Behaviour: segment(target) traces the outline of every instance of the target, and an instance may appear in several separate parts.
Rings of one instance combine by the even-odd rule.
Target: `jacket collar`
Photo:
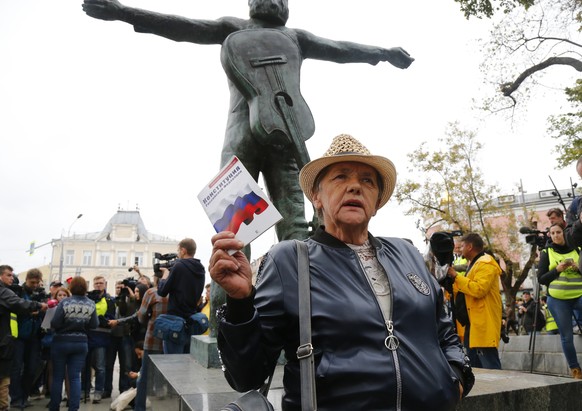
[[[338,239],[325,231],[325,227],[321,224],[311,238],[315,241],[331,247],[338,248],[349,248],[344,242]],[[372,246],[376,248],[381,248],[381,243],[372,234],[368,232],[368,238]]]

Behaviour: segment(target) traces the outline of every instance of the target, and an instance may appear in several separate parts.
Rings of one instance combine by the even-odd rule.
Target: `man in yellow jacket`
[[[466,304],[469,322],[465,330],[464,344],[468,349],[468,353],[472,366],[480,368],[501,369],[501,365],[497,348],[499,343],[502,317],[502,304],[499,289],[499,280],[502,270],[492,256],[484,252],[484,243],[481,237],[475,233],[468,233],[461,238],[461,253],[470,263],[467,270],[466,276],[459,275],[453,268],[449,268],[448,274],[454,281],[453,288],[455,292],[461,292],[465,294]]]

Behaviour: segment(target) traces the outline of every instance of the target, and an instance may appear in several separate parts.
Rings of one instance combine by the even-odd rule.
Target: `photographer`
[[[545,319],[541,310],[538,302],[536,302],[529,291],[522,291],[523,304],[518,307],[518,315],[522,321],[523,327],[528,334],[534,331],[538,332],[542,330],[545,325]]]
[[[88,298],[95,302],[99,325],[97,329],[91,330],[87,333],[88,338],[89,350],[86,365],[86,369],[82,376],[82,384],[84,388],[85,396],[89,392],[90,368],[93,367],[95,371],[95,387],[93,399],[94,404],[100,403],[104,392],[106,375],[106,351],[111,342],[111,330],[108,324],[108,320],[114,319],[115,313],[115,300],[110,295],[106,293],[106,279],[102,276],[97,276],[93,278],[93,290],[87,294]]]
[[[573,340],[572,317],[575,311],[582,309],[582,276],[579,269],[579,259],[580,248],[565,243],[564,231],[561,225],[557,224],[550,227],[550,234],[553,244],[542,251],[538,267],[538,279],[539,283],[548,287],[548,307],[552,314],[559,331],[563,352],[573,377],[577,379],[582,379],[582,373]]]
[[[198,301],[204,287],[205,277],[205,269],[199,260],[194,258],[196,250],[196,244],[193,239],[188,238],[181,240],[178,246],[178,259],[170,270],[162,268],[163,275],[158,287],[158,294],[162,297],[168,296],[168,314],[180,317],[188,322],[191,316],[198,312]],[[181,343],[168,340],[164,340],[163,345],[164,354],[185,353],[190,353],[190,338],[183,338],[184,343]],[[188,326],[182,331],[189,336]]]
[[[116,326],[118,319],[130,316],[136,312],[137,306],[134,291],[137,282],[132,278],[116,282],[115,313],[115,319],[109,320],[108,325],[112,328],[111,333],[111,341],[106,350],[106,373],[104,391],[102,398],[110,398],[112,390],[114,366],[117,356],[119,359],[119,368],[120,372],[119,376],[118,387],[120,393],[125,391],[130,388],[130,380],[127,374],[131,369],[132,361],[133,342],[131,337],[132,325],[127,323]]]
[[[27,406],[29,397],[34,383],[42,370],[41,351],[41,341],[40,328],[44,315],[40,311],[36,311],[29,314],[18,315],[18,337],[16,340],[12,367],[10,388],[11,406],[17,408],[23,408]],[[49,297],[40,285],[42,278],[42,274],[39,269],[34,268],[27,271],[25,282],[21,289],[21,298],[27,301],[32,301],[45,304]]]
[[[145,284],[148,288],[152,288],[154,286],[153,285],[149,277],[141,273],[139,267],[136,262],[132,268],[131,266],[128,270],[129,272],[134,271],[138,274],[138,278],[135,281],[138,283]]]
[[[13,268],[7,265],[0,265],[0,410],[7,410],[10,405],[8,401],[8,395],[11,370],[14,356],[13,355],[16,343],[13,333],[17,333],[16,326],[13,331],[11,327],[11,318],[13,314],[24,318],[35,312],[47,310],[47,304],[36,301],[26,300],[17,296],[11,289],[14,279]]]
[[[142,302],[140,308],[137,312],[138,319],[141,325],[146,326],[146,331],[143,342],[144,349],[140,374],[137,381],[137,394],[135,400],[135,411],[146,411],[146,404],[148,361],[147,359],[150,354],[159,354],[163,353],[162,341],[154,336],[154,325],[156,318],[160,315],[167,313],[167,309],[168,301],[167,297],[162,297],[157,294],[157,288],[160,277],[154,275],[154,283],[153,287],[147,290],[141,298]]]
[[[497,348],[501,337],[500,333],[502,321],[502,305],[499,290],[499,278],[502,271],[498,264],[493,257],[485,252],[483,239],[477,233],[468,233],[461,238],[461,253],[470,263],[466,270],[466,275],[462,276],[451,266],[447,274],[453,279],[455,290],[465,293],[467,311],[469,320],[465,330],[464,343],[473,367],[492,369],[502,369]]]

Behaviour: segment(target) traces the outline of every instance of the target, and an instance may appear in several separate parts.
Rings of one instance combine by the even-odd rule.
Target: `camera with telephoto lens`
[[[163,254],[155,252],[153,260],[154,276],[160,278],[163,276],[161,268],[165,268],[170,269],[175,263],[178,257],[177,253],[171,253]]]
[[[38,289],[33,290],[29,298],[33,301],[39,302],[43,302],[47,301],[50,297],[50,295],[46,293],[45,289],[41,287],[37,288]]]
[[[87,297],[91,300],[97,303],[98,302],[102,299],[101,292],[100,290],[92,290],[87,293]]]
[[[525,238],[526,243],[532,245],[536,246],[541,249],[547,246],[548,240],[548,230],[542,231],[526,227],[521,227],[519,230],[520,233],[526,235]]]
[[[135,290],[137,284],[137,280],[132,277],[127,277],[129,278],[122,280],[123,289],[122,287],[119,293],[119,297],[129,296],[129,293],[128,288],[131,288],[132,291]]]
[[[433,257],[436,262],[433,273],[441,286],[445,287],[445,289],[452,291],[452,279],[447,276],[448,267],[450,267],[454,260],[454,237],[462,236],[464,232],[458,230],[448,232],[442,231],[436,232],[432,234],[429,241],[430,245],[430,251]]]

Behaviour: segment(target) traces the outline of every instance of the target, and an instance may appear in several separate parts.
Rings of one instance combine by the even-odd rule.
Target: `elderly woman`
[[[334,139],[330,148],[322,157],[307,164],[300,172],[300,185],[306,196],[313,204],[323,225],[307,241],[310,263],[312,314],[312,342],[315,354],[316,395],[319,410],[411,410],[416,409],[453,410],[462,392],[468,393],[474,379],[458,339],[444,310],[442,291],[433,277],[429,274],[417,249],[403,239],[375,237],[368,232],[369,221],[389,199],[395,187],[396,172],[391,160],[372,154],[352,136],[340,135]],[[229,232],[220,232],[213,237],[213,251],[210,261],[210,275],[227,293],[226,309],[219,325],[218,341],[227,379],[234,389],[241,391],[258,388],[273,371],[281,350],[285,351],[283,410],[301,410],[299,366],[296,353],[299,344],[296,247],[293,241],[280,242],[270,250],[259,270],[256,289],[251,285],[251,267],[241,251],[243,244]],[[231,256],[228,250],[240,250]],[[398,344],[388,344],[388,338]]]

